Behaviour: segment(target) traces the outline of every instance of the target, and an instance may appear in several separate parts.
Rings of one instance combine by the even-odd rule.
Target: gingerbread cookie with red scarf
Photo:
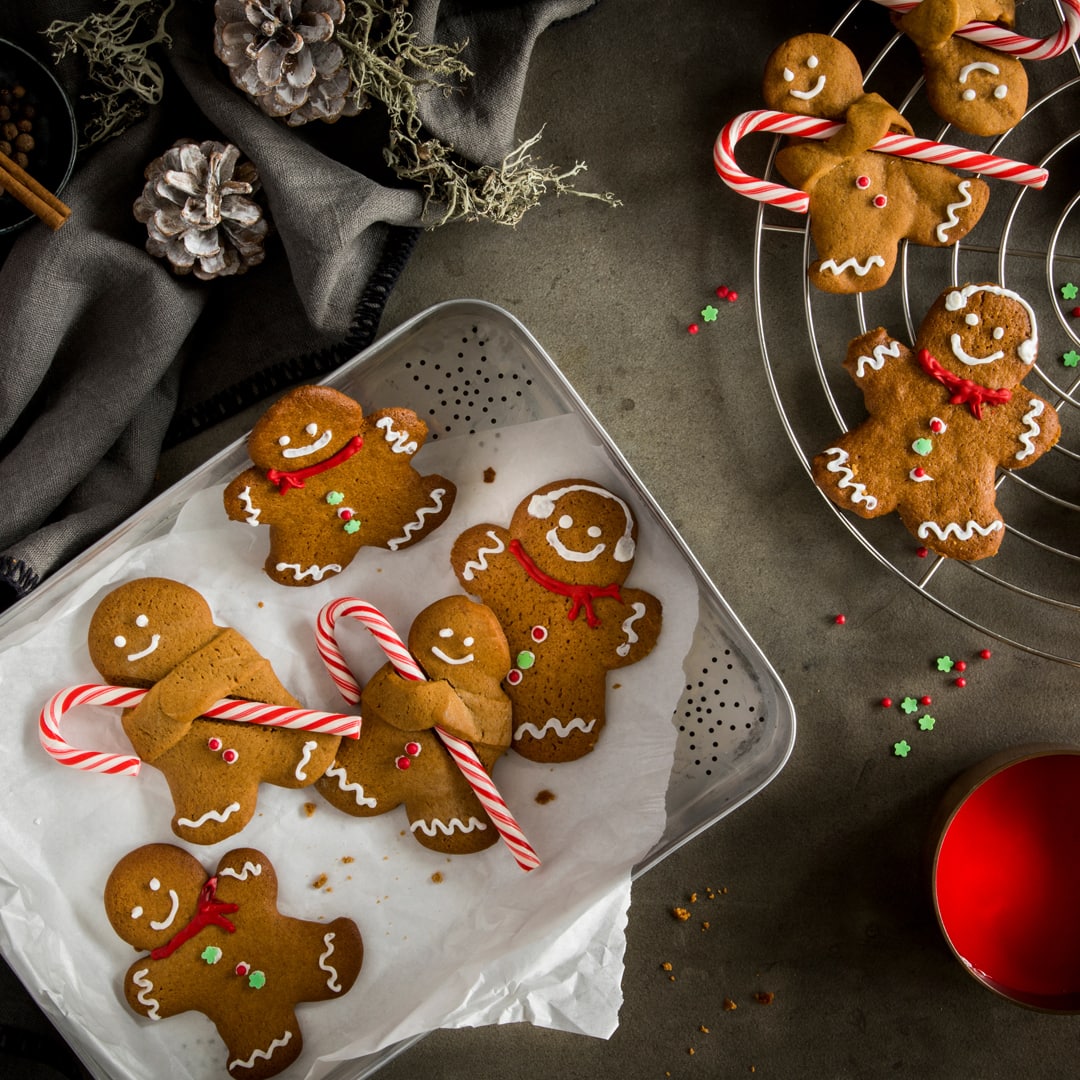
[[[862,391],[869,417],[812,459],[813,479],[834,503],[868,519],[896,511],[904,524],[925,547],[942,555],[969,562],[996,554],[1006,529],[996,505],[996,469],[1025,469],[1055,445],[1061,428],[1053,406],[1026,388],[1021,381],[1036,361],[1038,343],[1036,317],[1029,304],[1014,291],[986,282],[944,290],[921,323],[913,351],[880,327],[851,341],[843,365]]]
[[[462,586],[493,609],[507,636],[513,665],[505,681],[513,706],[513,748],[525,757],[545,763],[577,760],[593,749],[605,724],[607,672],[638,662],[650,653],[661,633],[662,603],[649,593],[624,585],[634,565],[637,523],[625,499],[587,479],[566,479],[548,483],[524,498],[514,512],[509,525],[478,524],[462,533],[452,546],[451,563]]]
[[[212,844],[238,833],[255,814],[260,783],[296,789],[312,785],[334,761],[340,736],[203,717],[204,712],[222,698],[233,698],[298,708],[302,706],[279,681],[269,662],[236,630],[216,624],[207,601],[190,586],[165,578],[138,578],[114,589],[101,600],[91,619],[88,634],[89,657],[108,684],[149,689],[144,699],[122,713],[122,727],[141,760],[162,771],[174,802],[173,832],[188,843]]]
[[[413,837],[426,848],[450,854],[466,854],[485,850],[500,839],[495,826],[437,732],[437,727],[470,744],[488,773],[511,742],[511,703],[501,685],[511,662],[506,638],[491,608],[463,596],[450,596],[434,602],[417,615],[408,633],[408,650],[427,677],[424,681],[405,678],[389,663],[380,668],[363,689],[360,704],[363,721],[360,737],[341,746],[336,760],[316,787],[339,810],[360,817],[380,815],[404,805]]]
[[[454,484],[440,475],[420,475],[411,461],[426,439],[428,426],[411,410],[390,407],[365,416],[362,407],[350,397],[325,386],[302,386],[287,393],[258,420],[249,436],[248,449],[253,465],[230,482],[223,495],[228,518],[254,526],[269,526],[270,550],[263,569],[273,581],[290,586],[310,586],[344,570],[363,546],[400,550],[422,540],[449,516],[457,493]]]
[[[304,921],[278,912],[276,872],[265,854],[252,848],[240,848],[223,855],[209,879],[200,862],[181,848],[167,844],[149,844],[127,854],[111,872],[104,890],[105,912],[115,932],[143,955],[130,966],[123,980],[124,996],[133,1011],[155,1022],[191,1010],[203,1012],[215,1025],[227,1048],[226,1068],[230,1076],[258,1080],[275,1075],[297,1060],[304,1046],[296,1010],[297,1003],[334,1000],[351,990],[364,960],[362,937],[354,921],[343,916],[330,922]]]

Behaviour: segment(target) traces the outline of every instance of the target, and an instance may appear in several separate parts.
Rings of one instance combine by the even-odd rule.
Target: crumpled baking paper
[[[0,684],[7,720],[1,735],[6,766],[0,785],[0,942],[9,963],[91,1067],[118,1080],[144,1080],[148,1069],[180,1079],[224,1074],[225,1050],[208,1018],[194,1012],[156,1023],[130,1013],[122,996],[121,977],[136,955],[106,922],[102,900],[105,878],[122,855],[147,842],[172,842],[193,852],[210,872],[226,850],[249,845],[266,853],[280,877],[279,910],[294,917],[327,921],[344,914],[357,921],[365,942],[364,966],[353,989],[340,1000],[299,1006],[305,1052],[285,1077],[349,1077],[377,1063],[379,1050],[434,1028],[519,1021],[606,1038],[617,1026],[631,869],[657,842],[665,826],[665,797],[676,739],[672,716],[684,687],[683,664],[698,616],[698,588],[683,555],[578,418],[567,416],[428,443],[414,459],[420,472],[440,472],[459,486],[450,520],[423,542],[397,554],[365,548],[341,576],[307,588],[284,589],[262,574],[268,531],[225,519],[219,483],[191,496],[169,533],[138,546],[95,556],[102,568],[55,603],[51,616],[0,654]],[[89,774],[57,764],[38,744],[37,717],[48,697],[64,686],[102,681],[90,663],[85,641],[88,622],[101,596],[123,582],[145,575],[173,577],[201,591],[219,624],[234,627],[271,661],[282,682],[310,708],[348,712],[314,649],[314,616],[328,600],[347,595],[369,600],[405,638],[414,615],[433,600],[461,591],[448,562],[453,539],[474,522],[506,523],[519,500],[547,480],[588,477],[627,498],[639,521],[637,557],[628,582],[662,598],[664,629],[651,656],[609,676],[609,720],[595,751],[580,761],[551,766],[508,753],[494,767],[494,781],[543,863],[524,873],[501,842],[480,854],[450,857],[426,850],[410,837],[403,807],[376,818],[356,819],[335,810],[314,791],[262,787],[256,819],[237,836],[206,848],[184,844],[171,831],[172,803],[162,775],[148,765],[134,778]],[[87,749],[130,752],[115,710],[84,706],[61,721],[66,741]],[[356,621],[340,620],[338,643],[362,683],[386,660],[368,631]]]

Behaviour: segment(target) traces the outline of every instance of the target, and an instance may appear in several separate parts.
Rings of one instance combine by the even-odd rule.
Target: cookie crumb
[[[759,991],[754,993],[753,997],[756,1002],[763,1005],[771,1005],[775,999],[775,994],[772,992],[763,992]]]
[[[709,1034],[709,1028],[703,1024],[699,1026],[699,1031],[705,1034]]]
[[[535,802],[541,805],[546,805],[556,799],[558,797],[553,792],[548,789],[543,789],[535,795]]]
[[[688,1055],[692,1056],[695,1054],[695,1050],[693,1047],[689,1047],[691,1048],[688,1048]]]
[[[313,816],[316,810],[316,804],[309,802],[305,802],[303,805],[303,809],[306,816],[309,817]]]
[[[438,884],[443,882],[444,878],[441,872],[437,871],[431,874],[430,879],[433,883]]]
[[[326,884],[328,880],[328,876],[324,873],[318,876],[312,883],[312,887],[316,889],[322,889]]]
[[[355,861],[355,857],[351,856],[343,856],[340,860],[342,864],[350,864]]]
[[[496,475],[495,469],[488,467],[484,469],[483,476],[483,482],[489,484],[494,482]]]
[[[733,1011],[738,1008],[737,1004],[732,999],[725,997],[722,1003],[722,1008],[726,1011]]]
[[[690,893],[689,902],[692,903],[696,903],[699,895],[695,892]]]
[[[673,966],[671,962],[666,961],[661,964],[661,969],[669,972],[673,970]]]
[[[709,930],[711,925],[709,921],[703,921],[701,928],[703,932]]]
[[[686,908],[680,907],[676,907],[672,909],[673,916],[681,921],[687,921],[690,917],[690,913]]]

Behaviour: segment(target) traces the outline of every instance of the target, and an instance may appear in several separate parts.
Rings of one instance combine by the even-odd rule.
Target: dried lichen
[[[87,62],[89,79],[102,89],[82,96],[95,107],[85,125],[83,146],[91,145],[119,134],[144,115],[147,106],[160,102],[164,88],[164,78],[160,65],[147,54],[156,45],[170,46],[171,40],[165,29],[165,22],[176,0],[119,0],[111,12],[93,14],[78,22],[55,20],[43,31],[53,48],[54,59],[58,62],[69,53],[81,55]]]

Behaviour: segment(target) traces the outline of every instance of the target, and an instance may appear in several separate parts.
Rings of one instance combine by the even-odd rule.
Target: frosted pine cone
[[[289,125],[295,126],[317,119],[329,122],[358,113],[356,101],[346,97],[351,81],[342,50],[333,40],[334,31],[345,15],[344,0],[215,0],[214,52],[227,65],[232,81],[270,116],[284,117]]]
[[[201,280],[242,273],[264,260],[264,241],[269,229],[261,207],[249,197],[260,188],[254,164],[241,161],[238,147],[214,141],[198,143],[181,140],[163,155],[150,163],[145,170],[146,183],[133,208],[136,219],[148,227],[147,250],[151,255],[167,258],[177,274],[192,273]]]

